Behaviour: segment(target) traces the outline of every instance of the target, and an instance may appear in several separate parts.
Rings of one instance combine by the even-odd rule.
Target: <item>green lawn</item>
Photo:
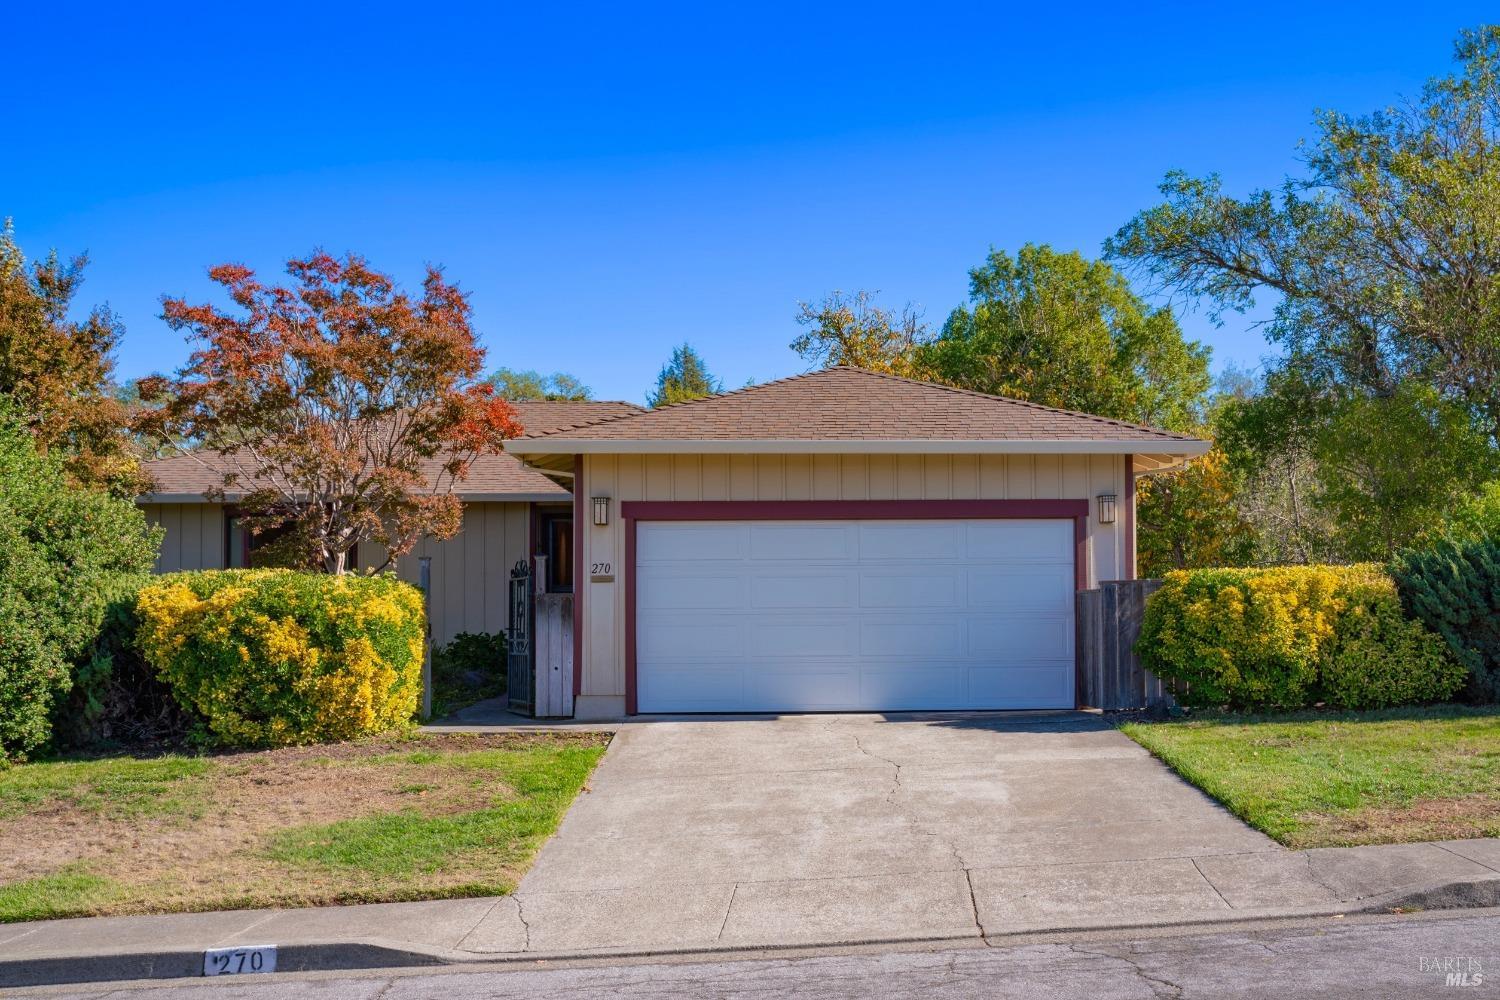
[[[174,755],[147,759],[117,758],[86,761],[56,761],[9,767],[0,764],[0,821],[47,808],[72,807],[81,812],[118,816],[145,816],[187,811],[200,805],[206,788],[200,779],[212,767],[207,759]]]
[[[1216,715],[1164,722],[1131,722],[1121,730],[1247,822],[1290,847],[1300,848],[1490,836],[1500,836],[1500,708],[1439,707],[1359,713],[1294,713],[1271,715]]]
[[[0,922],[70,916],[383,901],[508,894],[587,780],[609,740],[598,734],[443,734],[251,753],[39,762],[0,769]]]

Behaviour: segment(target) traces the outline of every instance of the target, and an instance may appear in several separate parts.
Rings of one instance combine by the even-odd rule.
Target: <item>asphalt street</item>
[[[545,965],[260,976],[17,991],[16,995],[124,1000],[143,995],[169,1000],[386,1000],[536,997],[601,998],[707,997],[888,998],[917,996],[941,998],[1039,998],[1086,997],[1092,1000],[1139,998],[1334,997],[1386,998],[1500,996],[1500,911],[1394,916],[1370,920],[1330,920],[1290,926],[1133,936],[1081,935],[1069,939],[980,945],[955,949],[864,951],[794,957],[624,962],[555,967]]]

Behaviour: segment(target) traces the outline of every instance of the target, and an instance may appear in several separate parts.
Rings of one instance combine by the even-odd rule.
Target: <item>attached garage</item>
[[[761,507],[765,519],[725,520],[710,506],[699,520],[650,520],[653,504],[632,505],[635,538],[634,601],[637,710],[644,713],[938,710],[1072,707],[1075,699],[1073,600],[1077,567],[1074,519],[907,517],[775,520],[779,503]],[[896,506],[894,513],[922,513],[923,503]]]
[[[576,718],[607,719],[633,714],[1071,708],[1077,704],[1074,611],[1075,590],[1135,575],[1135,478],[1177,468],[1210,448],[1204,440],[1119,421],[847,367],[836,367],[684,403],[597,420],[508,442],[506,450],[571,487],[576,502],[574,680]]]

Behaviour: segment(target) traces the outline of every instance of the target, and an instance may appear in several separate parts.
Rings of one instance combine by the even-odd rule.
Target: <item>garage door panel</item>
[[[650,704],[652,712],[695,712],[712,711],[727,712],[740,711],[745,699],[742,669],[706,669],[700,665],[681,667],[666,665],[653,665],[651,669],[639,671],[638,698],[642,704]]]
[[[850,610],[858,605],[858,576],[852,569],[840,572],[808,572],[758,573],[750,580],[750,606],[759,609],[832,610]]]
[[[966,554],[975,559],[1001,559],[1014,562],[1025,561],[1057,562],[1065,558],[1070,566],[1073,540],[1073,525],[1071,521],[996,520],[967,522],[964,527]]]
[[[960,662],[940,664],[924,664],[919,667],[884,669],[866,667],[861,671],[859,707],[868,710],[880,710],[899,705],[908,710],[918,710],[963,707],[968,703],[965,687],[965,667]]]
[[[800,561],[851,560],[856,556],[857,536],[853,526],[837,523],[810,523],[806,524],[756,524],[748,528],[748,555],[750,559],[763,560],[790,559]]]
[[[782,663],[766,662],[746,667],[744,685],[746,711],[816,711],[846,708],[856,703],[859,693],[859,672],[851,665],[823,664],[788,661]]]
[[[639,525],[637,538],[639,547],[638,564],[643,566],[653,562],[669,563],[686,561],[737,560],[744,556],[745,531],[725,531],[713,523],[691,523],[651,522]]]
[[[1013,609],[1032,608],[1056,609],[1071,600],[1075,586],[1073,567],[1069,564],[1064,566],[986,566],[968,570],[966,585],[967,606],[974,609],[1003,608]]]
[[[639,661],[688,659],[711,663],[726,657],[744,656],[747,652],[744,642],[745,624],[738,619],[722,620],[705,620],[702,616],[672,617],[642,617],[638,623],[638,657]]]
[[[868,656],[899,656],[917,659],[957,656],[963,652],[964,638],[963,619],[922,617],[905,620],[864,620],[860,633],[859,653]]]
[[[859,636],[857,623],[852,619],[845,620],[769,621],[759,623],[751,629],[750,649],[756,656],[800,656],[805,657],[838,656],[848,657],[858,652]]]
[[[647,612],[659,609],[722,609],[728,611],[737,611],[745,606],[749,583],[742,575],[727,575],[723,573],[669,573],[646,567],[639,572],[637,580],[637,608]]]
[[[1071,620],[1060,617],[1043,618],[1006,615],[971,618],[967,621],[969,652],[985,659],[1007,662],[1070,659],[1073,654],[1074,628]]]
[[[883,573],[866,572],[861,574],[859,582],[860,598],[859,603],[862,608],[932,608],[951,609],[958,605],[961,591],[960,570],[952,567],[939,570],[894,570]]]
[[[863,560],[882,560],[893,559],[909,561],[942,560],[956,558],[961,550],[961,525],[957,522],[934,521],[930,522],[860,522],[858,556]]]
[[[636,598],[636,706],[643,712],[742,712],[1067,707],[1073,705],[1073,530],[1071,521],[854,521],[641,523],[637,525]]]
[[[975,707],[996,704],[1019,708],[1071,706],[1074,699],[1072,664],[1070,660],[1023,667],[983,667],[971,668],[968,675],[970,703]]]

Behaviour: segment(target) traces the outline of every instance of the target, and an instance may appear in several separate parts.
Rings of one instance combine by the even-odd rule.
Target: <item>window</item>
[[[546,591],[550,593],[572,593],[574,589],[574,578],[573,524],[571,514],[545,515],[542,520],[542,554],[546,556]]]
[[[286,534],[291,526],[285,525],[255,533],[246,530],[241,518],[233,508],[226,508],[225,517],[223,566],[230,569],[252,568],[267,565],[256,554]],[[349,551],[346,565],[349,570],[356,570],[359,566],[357,545]]]

